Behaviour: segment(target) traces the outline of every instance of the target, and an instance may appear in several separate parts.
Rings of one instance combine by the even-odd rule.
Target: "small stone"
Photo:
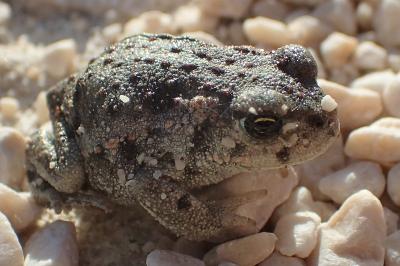
[[[400,206],[400,163],[398,163],[392,167],[389,171],[387,177],[387,191],[389,195],[389,196],[392,200],[397,206]]]
[[[383,109],[381,98],[379,93],[365,89],[349,89],[339,84],[318,78],[318,85],[321,87],[325,94],[330,95],[338,103],[338,115],[341,126],[341,128],[347,130],[357,128],[368,124],[375,120],[381,113]]]
[[[334,32],[327,37],[320,45],[320,50],[323,60],[325,64],[328,68],[332,68],[339,67],[349,62],[358,44],[357,39],[351,36],[343,34],[344,33]]]
[[[345,147],[345,152],[347,156],[355,159],[376,161],[384,165],[390,165],[400,161],[400,118],[385,117],[387,118],[382,118],[373,123],[369,126],[359,128],[351,132],[347,140]]]
[[[247,236],[243,238],[237,239],[223,243],[217,246],[208,252],[204,257],[204,262],[208,265],[212,266],[224,262],[230,262],[234,263],[238,265],[255,265],[266,259],[269,255],[273,252],[277,238],[274,234],[265,232],[261,232],[253,235]]]
[[[322,99],[321,102],[321,106],[322,110],[327,111],[325,112],[330,112],[334,111],[337,107],[338,105],[336,101],[329,95],[325,95]]]
[[[348,35],[354,35],[356,32],[356,27],[357,29],[356,22],[355,11],[351,2],[347,0],[328,0],[326,1],[322,1],[322,3],[316,7],[312,14],[313,15],[324,21],[333,27],[336,31],[341,32]]]
[[[248,17],[256,17],[258,16],[263,17],[267,17],[271,19],[280,20],[284,20],[284,19],[287,15],[289,11],[289,7],[281,1],[279,0],[259,0],[255,2],[254,2],[252,6],[251,5],[250,16]]]
[[[385,207],[383,207],[386,224],[387,232],[386,230],[386,235],[389,235],[397,231],[399,218],[398,214]]]
[[[35,266],[39,265],[44,266],[78,266],[79,264],[78,249],[74,223],[58,220],[47,225],[32,235],[26,243],[24,248],[25,254],[25,266]]]
[[[122,32],[122,25],[119,23],[114,23],[112,24],[107,26],[102,30],[102,34],[107,41],[109,43],[113,43],[117,42]]]
[[[17,192],[12,189],[1,183],[0,184],[0,211],[7,216],[15,231],[20,232],[37,220],[41,213],[42,208],[37,205],[30,192]]]
[[[396,0],[382,0],[377,7],[374,15],[373,24],[373,28],[377,35],[379,42],[386,46],[396,46],[400,44],[400,27],[397,25],[400,25],[400,15],[399,17],[400,9],[400,1]]]
[[[20,266],[24,265],[24,255],[20,244],[18,238],[6,216],[0,212],[0,265],[9,266]]]
[[[173,19],[171,15],[158,11],[149,11],[143,13],[139,16],[130,20],[124,25],[123,36],[126,37],[132,35],[138,34],[143,32],[154,33],[168,33],[172,34],[176,32],[176,30],[173,23]]]
[[[45,48],[43,60],[43,64],[45,69],[53,78],[58,79],[65,77],[70,74],[76,71],[77,51],[77,46],[76,42],[72,39],[64,39],[51,44]]]
[[[366,161],[353,163],[342,169],[321,179],[319,185],[320,191],[331,198],[332,200],[338,204],[342,204],[349,196],[361,190],[366,189],[373,193],[378,198],[383,194],[385,187],[385,177],[379,164]]]
[[[318,229],[322,219],[314,212],[297,212],[283,216],[277,223],[275,227],[274,234],[277,236],[278,240],[276,244],[276,248],[282,255],[291,256],[296,256],[302,258],[307,258],[314,248],[317,242]]]
[[[33,105],[37,118],[39,125],[43,125],[45,123],[49,121],[49,111],[47,105],[47,101],[46,96],[47,98],[47,92],[45,91],[43,91],[39,93]]]
[[[0,113],[3,117],[4,118],[8,120],[15,120],[19,111],[19,104],[18,100],[12,97],[2,97],[4,98],[0,98]]]
[[[223,17],[237,19],[242,18],[246,13],[249,9],[252,2],[251,0],[199,0],[198,3],[201,9],[205,12],[214,16],[219,17]]]
[[[258,265],[259,266],[306,266],[306,265],[305,261],[299,258],[295,257],[290,257],[282,255],[278,252],[275,251],[274,253],[265,260]]]
[[[4,2],[0,2],[0,25],[5,25],[10,20],[12,13],[12,11],[10,5]]]
[[[385,109],[387,111],[389,115],[393,116],[398,117],[400,118],[400,75],[396,75],[387,85],[383,90],[382,97]]]
[[[357,24],[364,30],[369,30],[372,28],[372,24],[374,13],[374,7],[369,2],[366,1],[358,3],[356,11],[356,16]]]
[[[246,36],[251,43],[269,46],[275,48],[288,44],[292,42],[292,33],[285,24],[277,20],[270,19],[265,17],[257,17],[251,18],[245,20],[243,24],[243,30]]]
[[[385,249],[386,247],[385,256],[385,266],[400,266],[400,231],[397,231],[387,237],[385,241]]]
[[[149,266],[185,266],[189,265],[198,266],[205,266],[204,262],[198,259],[185,255],[171,251],[163,250],[155,250],[148,254],[148,255],[146,259],[146,265]]]
[[[292,20],[288,24],[288,28],[292,33],[292,35],[296,43],[303,45],[307,47],[311,46],[313,47],[318,45],[323,40],[331,33],[331,29],[323,22],[319,19],[315,17],[308,15],[303,15],[305,16],[300,16]]]
[[[386,70],[382,71],[378,71],[367,74],[356,79],[351,83],[350,87],[353,88],[358,88],[369,89],[377,92],[381,94],[382,94],[383,90],[387,87],[390,82],[394,79],[395,75],[392,70]]]
[[[216,29],[218,21],[217,18],[205,13],[198,5],[189,4],[181,6],[175,11],[173,15],[173,19],[175,26],[179,31],[184,32],[194,32],[199,31],[208,32],[212,32]]]
[[[386,68],[388,64],[388,55],[385,49],[370,41],[365,41],[358,45],[355,52],[354,57],[355,62],[358,67],[363,70],[369,71],[374,70],[381,70]]]
[[[320,232],[319,242],[311,255],[308,259],[308,265],[315,266],[360,265],[358,266],[380,265],[384,265],[384,242],[386,235],[386,228],[382,206],[379,200],[370,192],[366,190],[362,190],[351,196],[347,199],[336,213],[330,218],[328,222],[321,225]]]
[[[0,127],[0,181],[9,186],[15,188],[19,188],[21,185],[25,176],[25,155],[26,141],[24,137],[16,130],[12,128],[4,127]]]

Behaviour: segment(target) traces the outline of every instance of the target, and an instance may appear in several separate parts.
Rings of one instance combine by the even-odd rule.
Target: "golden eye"
[[[241,118],[240,123],[241,127],[251,136],[255,138],[260,138],[258,139],[273,137],[277,135],[280,131],[282,127],[283,123],[281,119],[277,119],[272,117],[268,117],[252,115],[250,115],[245,118]]]
[[[260,117],[262,118],[258,118],[253,122],[257,123],[266,122],[276,122],[276,120],[272,118]]]

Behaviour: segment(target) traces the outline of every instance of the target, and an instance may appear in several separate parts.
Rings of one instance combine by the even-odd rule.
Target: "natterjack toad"
[[[262,196],[262,192],[217,202],[197,199],[195,191],[202,187],[217,183],[235,174],[263,167],[276,168],[309,160],[325,151],[339,133],[336,111],[327,112],[320,106],[324,95],[316,82],[317,67],[308,50],[296,45],[289,45],[271,52],[244,46],[218,47],[188,37],[142,34],[127,38],[106,49],[104,53],[90,63],[85,71],[60,83],[49,91],[47,97],[53,130],[39,132],[33,135],[27,151],[29,179],[36,198],[56,208],[76,204],[102,205],[105,197],[128,208],[137,202],[162,224],[176,234],[195,240],[204,240],[230,238],[234,229],[252,223],[250,219],[233,214],[232,206]]]

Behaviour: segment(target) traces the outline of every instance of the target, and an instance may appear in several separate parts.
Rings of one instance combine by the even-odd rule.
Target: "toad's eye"
[[[282,120],[273,117],[265,116],[254,115],[250,115],[240,120],[240,124],[243,129],[252,137],[260,139],[273,137],[277,135],[280,131],[282,127]]]

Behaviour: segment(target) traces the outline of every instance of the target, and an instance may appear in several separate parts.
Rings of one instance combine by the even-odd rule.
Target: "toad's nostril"
[[[311,126],[316,128],[320,128],[324,126],[326,123],[326,119],[322,116],[318,114],[312,114],[314,115],[309,115],[306,119],[307,123]]]

